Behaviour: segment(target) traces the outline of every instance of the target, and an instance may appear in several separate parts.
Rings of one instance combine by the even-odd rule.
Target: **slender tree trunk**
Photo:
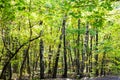
[[[79,49],[80,45],[79,47],[80,43],[80,19],[78,19],[78,31],[77,44],[77,54],[76,59],[77,57],[76,61],[77,59],[76,63],[77,69],[77,75],[79,75],[79,77],[81,72],[80,71],[80,50]]]
[[[30,54],[29,56],[30,44],[31,46],[30,42],[29,42],[27,50],[27,71],[29,75],[29,79],[31,75],[30,60]],[[29,17],[29,14],[28,16],[29,25],[30,35],[29,40],[31,40],[32,36],[32,28],[31,21]],[[31,12],[31,0],[30,0],[29,5],[29,12]]]
[[[89,31],[88,22],[86,26],[86,32],[85,34],[84,45],[83,51],[84,53],[83,52],[84,56],[83,58],[85,59],[83,60],[87,62],[88,58],[88,43],[89,35]],[[87,69],[88,65],[87,63],[85,64],[86,68],[85,66],[86,72],[89,72],[87,71],[88,67]]]
[[[96,68],[95,72],[95,76],[98,76],[99,75],[98,62],[98,54],[96,54],[95,57],[95,64]],[[96,53],[98,50],[98,29],[96,27]]]
[[[55,61],[55,65],[53,67],[53,73],[52,77],[55,78],[56,78],[57,70],[59,58],[61,45],[62,35],[61,33],[60,38],[60,44],[59,42],[57,53]]]
[[[49,52],[48,56],[49,60],[48,67],[48,77],[51,77],[52,70],[51,69],[51,61],[52,63],[51,58],[53,53],[52,46],[51,44],[49,47]],[[50,33],[52,37],[52,30],[53,30],[51,26]]]
[[[66,78],[67,76],[67,56],[66,43],[66,31],[65,27],[66,23],[66,14],[65,17],[64,17],[62,26],[63,28],[63,40],[64,52],[64,70],[63,77]]]
[[[41,38],[40,43],[40,79],[44,79],[44,58],[43,60],[44,47],[43,40]]]
[[[89,49],[88,51],[89,47],[88,45],[89,39],[89,26],[87,22],[86,31],[86,36],[85,40],[86,52],[86,63],[87,61],[86,65],[86,69],[87,75],[85,76],[89,76],[89,71],[88,73],[89,69],[89,62],[88,64],[89,60],[88,62],[89,58],[88,60],[89,56]]]
[[[81,69],[81,73],[82,73],[80,77],[81,79],[84,75],[85,63],[85,57],[84,44],[84,38],[85,37],[81,36],[81,40],[82,38],[81,43],[83,48],[82,49],[82,56]]]
[[[24,53],[23,56],[24,56],[23,59],[20,69],[20,74],[19,79],[21,80],[23,75],[22,76],[23,70],[25,67],[26,60],[28,55],[28,51],[27,50],[29,49],[26,49],[22,52]]]
[[[57,70],[59,58],[61,45],[62,41],[61,43],[62,39],[62,36],[66,37],[65,36],[64,34],[65,30],[65,26],[66,20],[63,20],[62,29],[61,30],[61,34],[59,38],[60,39],[60,43],[59,43],[57,52],[55,60],[55,65],[53,67],[53,73],[52,77],[55,78],[56,78]],[[65,68],[64,69],[65,71],[63,75],[65,74],[66,77],[66,63],[68,62],[65,62]],[[64,48],[64,53],[66,53],[66,48]],[[64,57],[66,61],[66,54],[64,54]],[[63,42],[65,39],[66,38],[63,38]],[[65,45],[64,44],[64,46],[65,46]]]
[[[48,77],[51,77],[51,72],[52,74],[51,67],[51,63],[52,51],[51,46],[49,46],[49,50],[48,61],[49,59],[48,68]]]
[[[89,66],[89,72],[92,72],[92,49],[93,43],[92,45],[93,41],[92,43],[93,36],[90,36],[90,51],[89,55],[90,53],[89,58],[89,64],[90,68]]]
[[[29,49],[31,47],[28,47],[28,52],[26,53],[28,53],[26,57],[27,59],[27,72],[29,75],[29,79],[31,75],[30,62]]]
[[[104,75],[105,77],[105,63],[106,53],[104,51],[101,64],[101,70],[100,75],[103,76]]]

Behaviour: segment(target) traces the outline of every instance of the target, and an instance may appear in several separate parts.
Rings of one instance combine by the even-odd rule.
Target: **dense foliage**
[[[113,75],[117,75],[120,71],[120,26],[120,1],[104,0],[0,0],[0,74],[0,79],[6,79],[19,78],[20,80],[26,76],[31,79],[38,78],[55,78],[60,76],[64,77],[81,78],[87,76],[98,76]]]

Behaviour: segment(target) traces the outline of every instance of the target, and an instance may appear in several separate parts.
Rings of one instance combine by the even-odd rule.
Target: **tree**
[[[120,18],[119,9],[119,1],[112,1],[108,0],[104,1],[96,0],[82,0],[84,1],[76,0],[32,0],[5,0],[1,0],[0,3],[0,36],[0,62],[1,60],[0,67],[1,72],[0,79],[10,79],[14,77],[14,75],[18,75],[19,79],[27,78],[32,79],[41,78],[41,79],[49,77],[55,78],[61,76],[65,78],[68,77],[81,78],[86,76],[88,77],[95,76],[99,76],[110,74],[114,74],[119,73],[120,69],[119,64],[120,58],[119,60],[120,55],[118,53],[120,52],[119,31],[120,33],[119,26],[119,16]]]

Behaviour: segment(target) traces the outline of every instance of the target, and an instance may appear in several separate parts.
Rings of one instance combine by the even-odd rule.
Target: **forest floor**
[[[65,78],[61,78],[49,79],[42,79],[45,80],[120,80],[120,77],[118,76],[106,76],[102,77],[95,77],[97,78],[93,77],[91,78],[85,77],[81,79],[75,79]]]
[[[120,80],[120,76],[118,75],[109,75],[101,77],[92,77],[88,78],[90,77],[85,77],[81,79],[76,79],[76,78],[71,76],[70,74],[68,77],[69,78],[62,78],[62,76],[58,75],[57,74],[57,78],[48,78],[48,76],[45,77],[45,79],[39,79],[39,77],[37,77],[34,79],[32,80]],[[31,80],[33,79],[29,79],[28,76],[24,76],[23,78],[22,76],[22,80]],[[13,79],[13,80],[19,80],[17,76],[16,75],[16,79],[15,79],[15,75]]]
[[[45,80],[120,80],[120,77],[116,76],[105,76],[107,77],[102,77],[90,78],[84,77],[86,78],[78,79],[74,79],[66,78],[62,78],[50,79],[42,79]]]
[[[120,77],[116,76],[108,76],[104,77],[95,77],[97,78],[93,77],[91,78],[85,77],[81,79],[75,79],[73,78],[74,79],[68,78],[52,78],[40,79],[36,78],[38,79],[32,79],[35,80],[120,80]],[[31,80],[29,79],[23,78],[22,80]],[[18,79],[11,79],[14,80],[20,80]]]

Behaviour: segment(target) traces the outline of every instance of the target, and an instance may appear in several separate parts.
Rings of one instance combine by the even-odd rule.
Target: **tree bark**
[[[98,76],[99,75],[98,64],[98,54],[96,53],[95,58],[95,64],[96,68],[95,72],[95,76]],[[96,52],[98,51],[98,29],[96,27]]]
[[[57,52],[55,60],[55,65],[53,67],[53,73],[52,77],[55,78],[56,78],[57,70],[59,58],[61,45],[62,41],[61,43],[62,39],[63,38],[63,41],[66,39],[64,38],[63,37],[65,37],[64,33],[65,29],[65,25],[66,21],[64,17],[62,25],[61,34],[59,38],[60,39],[60,43],[59,43]],[[63,75],[65,74],[66,77],[66,62],[65,63],[64,71],[65,71]],[[64,53],[66,53],[66,48],[64,48]],[[66,59],[66,54],[64,54],[64,57],[66,61]],[[65,46],[65,45],[64,44],[64,46]]]
[[[52,77],[55,78],[56,78],[57,70],[59,58],[61,45],[62,35],[61,33],[60,38],[60,42],[58,46],[57,54],[55,60],[55,65],[53,67],[53,73]]]
[[[66,43],[66,31],[65,27],[66,23],[66,14],[65,17],[64,17],[62,26],[63,28],[63,41],[64,53],[64,70],[63,77],[66,78],[67,76],[67,56]]]
[[[88,71],[88,65],[89,64],[84,62],[86,61],[87,63],[88,58],[88,46],[89,34],[89,29],[88,22],[86,26],[86,31],[84,40],[83,53],[83,57],[82,58],[84,63],[83,63],[85,67],[84,69],[85,69],[87,73]]]
[[[44,79],[44,61],[43,57],[45,56],[43,56],[44,50],[44,46],[42,38],[40,41],[40,79]]]
[[[80,69],[80,59],[79,61],[80,57],[80,52],[79,48],[80,46],[80,19],[78,19],[78,30],[77,43],[77,52],[76,59],[77,57],[76,61],[77,71],[77,75],[79,75],[80,77],[80,72],[81,74]]]
[[[90,68],[89,66],[89,72],[92,72],[92,50],[93,44],[92,39],[93,41],[93,36],[91,34],[90,39],[90,47],[89,60],[89,64]]]
[[[105,63],[106,53],[104,51],[101,64],[101,69],[100,76],[104,76],[103,75],[105,76]]]

